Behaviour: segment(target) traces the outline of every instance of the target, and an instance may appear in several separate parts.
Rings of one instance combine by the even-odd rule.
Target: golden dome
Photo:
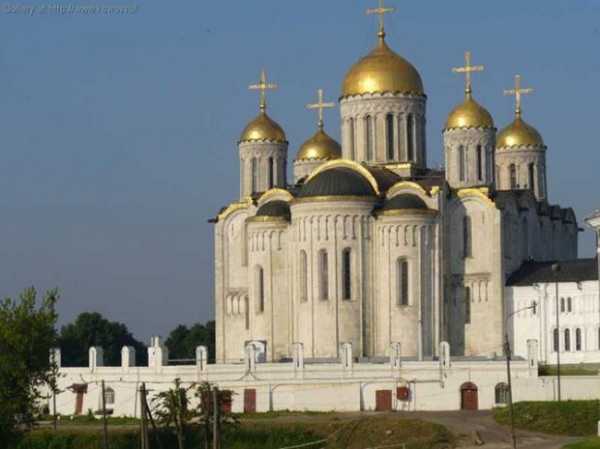
[[[406,60],[391,50],[387,45],[384,38],[380,35],[379,44],[375,49],[356,63],[347,74],[343,82],[342,97],[365,94],[380,93],[398,93],[424,95],[424,89],[422,80],[416,68]]]
[[[513,122],[499,133],[497,137],[497,148],[527,146],[545,146],[543,139],[539,132],[534,128],[528,124],[518,115]]]
[[[252,142],[269,141],[282,143],[287,141],[286,136],[282,128],[263,111],[259,115],[246,126],[240,138],[240,142]]]
[[[454,109],[450,114],[445,125],[445,129],[468,128],[494,128],[494,122],[490,113],[483,107],[474,100],[470,94],[468,94],[464,102],[456,107]]]
[[[300,147],[296,157],[296,161],[328,160],[339,159],[341,156],[341,146],[321,129],[319,129],[315,134]]]

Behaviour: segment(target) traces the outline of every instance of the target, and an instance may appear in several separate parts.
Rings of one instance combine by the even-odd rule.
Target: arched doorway
[[[476,385],[470,382],[467,382],[461,386],[461,410],[478,410],[478,389]]]

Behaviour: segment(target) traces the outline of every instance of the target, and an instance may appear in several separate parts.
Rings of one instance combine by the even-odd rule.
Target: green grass
[[[322,444],[306,449],[361,449],[378,446],[392,446],[405,443],[407,449],[432,449],[442,443],[454,444],[454,436],[442,426],[422,421],[410,419],[403,419],[393,415],[364,416],[329,414],[280,413],[272,419],[264,418],[256,420],[252,414],[250,419],[243,420],[239,428],[224,431],[223,447],[229,449],[273,449],[325,440]],[[51,430],[38,430],[28,435],[21,444],[8,449],[102,449],[101,426],[100,423],[61,430],[54,434]],[[139,434],[136,428],[116,427],[110,428],[110,449],[139,449]],[[202,430],[196,427],[191,427],[186,438],[186,449],[198,449],[203,447]],[[176,448],[175,437],[171,431],[161,430],[160,436],[163,446],[168,449]],[[151,437],[152,447],[158,447],[152,435]]]
[[[597,433],[597,423],[600,419],[600,401],[564,401],[560,402],[519,402],[514,405],[515,424],[518,428],[552,434],[579,436],[591,436]],[[494,409],[494,416],[497,422],[506,425],[510,423],[509,408]]]
[[[593,439],[586,440],[576,443],[565,446],[563,449],[600,449],[600,438],[591,438]]]
[[[599,369],[598,365],[590,365],[580,364],[578,365],[561,365],[561,375],[568,376],[589,376],[598,375]],[[553,376],[557,375],[557,367],[554,365],[540,365],[538,370],[539,376]]]

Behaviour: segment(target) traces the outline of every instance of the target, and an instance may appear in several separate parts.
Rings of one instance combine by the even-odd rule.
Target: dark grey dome
[[[415,195],[411,194],[400,194],[385,202],[383,210],[392,210],[413,209],[426,210],[429,208],[426,204],[422,199]]]
[[[320,196],[377,196],[371,185],[362,175],[351,169],[343,167],[337,167],[322,172],[306,183],[302,188],[298,196],[302,198]]]
[[[290,222],[291,218],[291,214],[289,205],[286,201],[276,200],[267,203],[261,206],[257,211],[256,216],[267,217],[280,217],[285,219]]]

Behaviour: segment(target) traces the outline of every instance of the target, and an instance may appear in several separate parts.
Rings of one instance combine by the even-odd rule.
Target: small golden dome
[[[321,129],[319,129],[315,134],[300,147],[296,157],[296,161],[328,160],[340,159],[341,155],[341,146]]]
[[[265,141],[278,142],[282,143],[287,141],[286,136],[282,128],[263,111],[259,115],[246,126],[240,138],[240,142],[254,142]]]
[[[456,107],[450,114],[444,129],[469,128],[494,128],[494,122],[490,113],[483,107],[474,100],[470,94],[468,94],[464,102]]]
[[[399,93],[419,95],[424,95],[424,89],[422,80],[417,70],[413,65],[390,49],[381,35],[379,43],[375,49],[356,63],[347,74],[343,82],[342,97],[365,94],[382,93]]]
[[[497,148],[528,146],[539,146],[544,147],[545,145],[542,137],[538,131],[527,123],[519,116],[517,116],[514,121],[500,132],[497,137]]]

